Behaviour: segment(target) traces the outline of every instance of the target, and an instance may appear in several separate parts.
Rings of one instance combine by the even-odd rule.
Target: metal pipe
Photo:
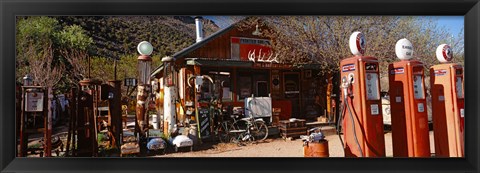
[[[196,18],[195,16],[196,32],[196,42],[198,42],[202,41],[204,36],[203,35],[203,18],[199,16],[197,16]]]

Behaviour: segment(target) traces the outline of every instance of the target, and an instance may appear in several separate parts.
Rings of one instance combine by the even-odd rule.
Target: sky
[[[442,26],[446,28],[450,33],[451,34],[455,36],[458,35],[459,32],[464,29],[464,16],[437,16],[438,18],[438,25],[442,27]]]

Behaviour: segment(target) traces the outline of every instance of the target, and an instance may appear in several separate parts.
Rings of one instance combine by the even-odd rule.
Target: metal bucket
[[[329,153],[328,142],[327,140],[322,140],[318,142],[309,142],[304,145],[304,157],[329,157]]]

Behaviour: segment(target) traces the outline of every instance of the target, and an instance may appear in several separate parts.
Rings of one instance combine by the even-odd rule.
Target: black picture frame
[[[1,172],[197,172],[313,172],[479,172],[479,119],[478,92],[480,45],[480,4],[478,0],[325,0],[226,0],[163,0],[159,1],[147,0],[106,0],[102,1],[88,0],[0,0],[1,23],[0,70],[0,168]],[[15,158],[15,91],[15,21],[15,16],[25,15],[129,15],[465,15],[465,94],[466,107],[465,126],[466,132],[465,142],[466,158],[439,158],[425,159],[403,158],[382,158],[378,159],[368,158],[332,158],[318,159],[296,158],[148,158]]]

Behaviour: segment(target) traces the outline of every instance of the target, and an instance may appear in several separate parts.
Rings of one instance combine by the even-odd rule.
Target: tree
[[[17,26],[18,30],[17,39],[17,68],[23,69],[19,75],[17,72],[17,80],[27,73],[31,73],[33,77],[34,82],[42,86],[52,88],[56,86],[60,80],[63,72],[65,68],[63,64],[56,60],[54,56],[54,36],[59,27],[57,21],[51,18],[45,17],[32,17],[30,18],[20,19]]]
[[[272,39],[272,47],[276,55],[280,55],[277,59],[282,62],[297,64],[308,63],[316,63],[321,65],[324,73],[329,73],[338,71],[339,67],[339,63],[342,59],[353,56],[350,52],[348,41],[351,34],[355,31],[359,31],[364,33],[367,43],[365,55],[377,57],[380,62],[381,78],[387,78],[387,70],[388,64],[397,60],[394,48],[397,41],[402,38],[406,38],[410,40],[414,47],[414,58],[424,62],[426,70],[433,65],[438,63],[435,56],[435,51],[437,46],[443,43],[450,43],[454,47],[457,57],[456,62],[463,62],[463,30],[459,35],[459,39],[453,40],[446,30],[437,26],[434,18],[430,17],[406,16],[268,16],[266,17],[250,17],[237,26],[241,29],[254,27],[258,24],[260,27],[267,26],[272,29],[261,31],[268,37]],[[382,88],[388,89],[388,82],[382,82]]]
[[[89,58],[88,50],[93,43],[93,39],[87,35],[85,31],[80,26],[76,25],[72,25],[70,26],[66,26],[63,30],[59,32],[55,35],[59,45],[59,51],[62,56],[68,61],[70,69],[68,72],[70,77],[68,79],[69,83],[77,85],[79,81],[90,76],[88,64]]]

